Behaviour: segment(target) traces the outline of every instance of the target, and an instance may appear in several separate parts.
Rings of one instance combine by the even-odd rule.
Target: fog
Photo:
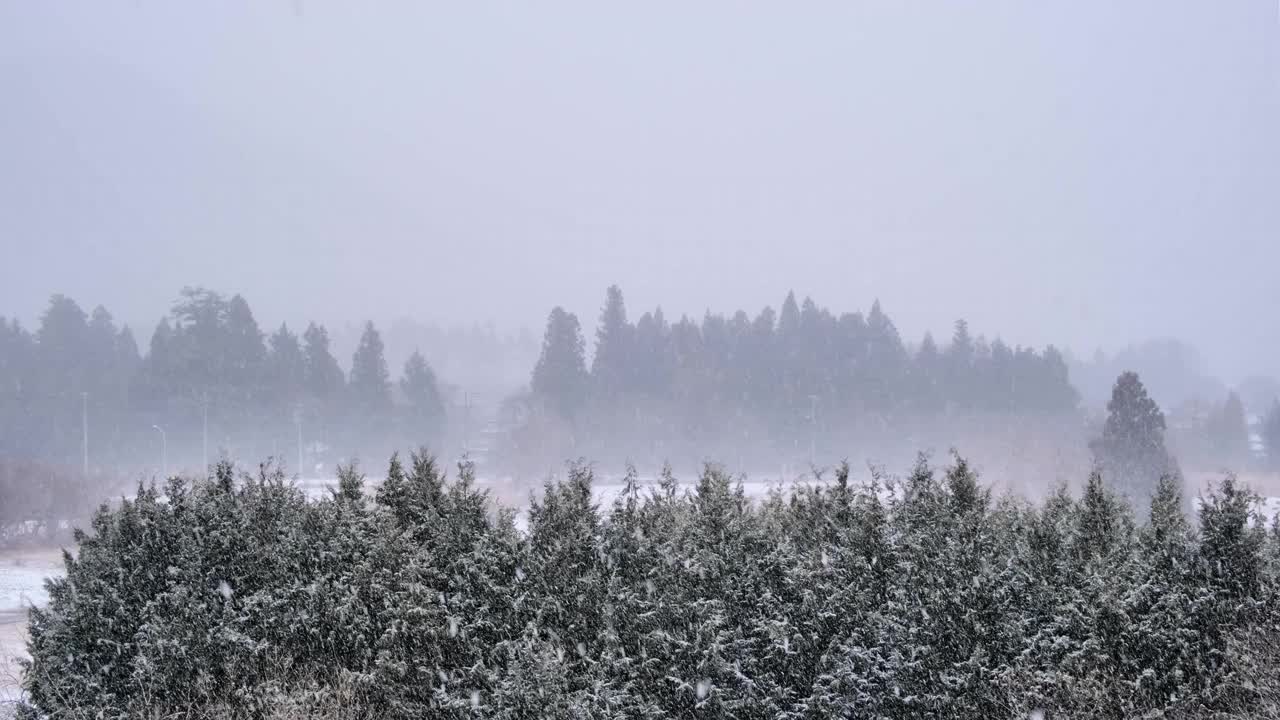
[[[262,0],[0,1],[0,718],[617,717],[1280,718],[1280,282],[1280,0],[942,3],[912,0],[476,3]]]
[[[225,3],[6,3],[0,7],[0,245],[0,309],[32,326],[55,291],[108,308],[145,338],[183,285],[202,285],[249,298],[263,327],[413,320],[445,327],[492,323],[503,332],[540,332],[550,307],[561,304],[592,325],[605,285],[619,283],[633,308],[663,307],[668,317],[775,305],[790,288],[842,311],[882,302],[906,338],[947,334],[957,316],[1012,343],[1069,347],[1078,358],[1153,338],[1174,337],[1198,347],[1210,372],[1229,384],[1272,371],[1280,327],[1262,318],[1280,301],[1275,275],[1280,225],[1280,24],[1274,2],[997,3],[951,7],[920,3],[818,3],[803,8],[744,3],[660,4],[625,8],[586,3],[365,7],[299,0]]]

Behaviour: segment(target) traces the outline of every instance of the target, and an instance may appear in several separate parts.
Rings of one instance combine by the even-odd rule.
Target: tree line
[[[1280,525],[1262,522],[1252,495],[1229,477],[1202,498],[1190,521],[1175,477],[1163,475],[1140,519],[1097,473],[1076,494],[1060,488],[1039,505],[990,494],[961,457],[939,470],[923,459],[904,477],[852,482],[847,465],[831,477],[753,502],[727,473],[712,465],[684,486],[669,472],[648,489],[632,473],[607,512],[593,500],[593,471],[578,464],[535,497],[522,530],[513,512],[493,506],[465,463],[450,481],[427,453],[402,461],[394,456],[371,499],[359,472],[345,467],[331,498],[311,503],[272,466],[237,477],[230,464],[219,464],[213,477],[140,488],[135,500],[101,510],[66,559],[67,575],[48,584],[50,604],[30,612],[30,661],[24,669],[25,717],[630,718],[1028,717],[1257,718],[1280,712]]]
[[[93,467],[129,465],[145,450],[147,458],[156,455],[160,431],[175,455],[182,449],[188,458],[199,454],[207,421],[210,453],[222,448],[263,456],[274,454],[296,458],[298,434],[309,447],[318,442],[350,450],[375,437],[381,442],[398,442],[396,434],[439,439],[445,428],[445,403],[440,383],[421,352],[412,353],[395,382],[390,375],[379,330],[368,322],[350,364],[350,373],[344,372],[331,350],[328,330],[313,322],[299,333],[286,324],[266,333],[259,326],[247,301],[239,295],[228,297],[204,288],[186,288],[152,333],[144,353],[129,326],[119,326],[101,305],[88,314],[71,298],[55,294],[32,332],[15,320],[0,319],[0,457],[43,460],[79,468],[87,424]]]
[[[576,316],[557,306],[548,317],[540,356],[531,374],[532,412],[546,424],[558,424],[591,456],[622,446],[632,456],[666,443],[706,444],[729,424],[752,433],[744,442],[790,448],[797,440],[869,427],[907,427],[917,419],[978,413],[1060,415],[1074,411],[1078,402],[1062,353],[1052,346],[1039,351],[972,334],[965,320],[958,320],[945,347],[927,333],[916,345],[908,345],[877,301],[869,311],[835,314],[806,297],[801,303],[790,292],[777,312],[768,306],[752,318],[743,310],[728,316],[707,312],[700,322],[685,316],[670,324],[659,307],[630,321],[621,289],[609,287],[595,332],[594,352],[588,364],[583,328]]]

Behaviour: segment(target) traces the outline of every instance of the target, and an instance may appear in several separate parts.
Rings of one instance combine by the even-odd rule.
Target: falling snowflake
[[[458,622],[456,618],[450,616],[449,620],[448,633],[450,637],[456,637],[458,633]]]
[[[697,683],[696,690],[697,699],[700,700],[704,699],[709,695],[712,685],[711,680],[704,678]]]
[[[480,706],[480,690],[472,690],[470,694],[470,699],[472,709],[478,709]]]
[[[229,583],[225,580],[220,580],[217,590],[226,600],[230,600],[233,595],[233,590]]]

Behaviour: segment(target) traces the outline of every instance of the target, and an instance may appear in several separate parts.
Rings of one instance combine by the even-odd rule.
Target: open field
[[[25,654],[26,608],[32,604],[43,604],[47,599],[43,586],[44,578],[62,572],[62,558],[60,549],[24,549],[0,552],[0,717],[4,717],[4,706],[17,700],[19,688],[19,670],[18,659]]]

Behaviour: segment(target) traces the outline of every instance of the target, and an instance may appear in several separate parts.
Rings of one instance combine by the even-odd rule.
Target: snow
[[[49,600],[43,586],[45,577],[61,575],[61,556],[58,552],[47,551],[43,552],[16,552],[0,553],[0,717],[5,717],[5,708],[19,698],[19,684],[17,659],[25,654],[25,638],[26,608],[32,605],[42,605]]]
[[[0,616],[10,613],[20,612],[31,604],[42,605],[47,602],[48,598],[43,586],[43,579],[49,575],[49,568],[16,566],[6,564],[0,567]]]

